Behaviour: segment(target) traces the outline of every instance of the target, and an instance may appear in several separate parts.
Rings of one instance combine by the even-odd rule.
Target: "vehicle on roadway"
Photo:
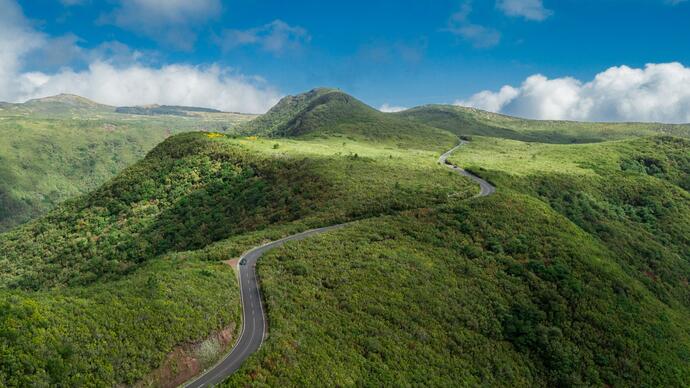
[[[244,258],[240,260],[239,264],[241,265],[245,265],[247,261],[246,260],[245,258]]]

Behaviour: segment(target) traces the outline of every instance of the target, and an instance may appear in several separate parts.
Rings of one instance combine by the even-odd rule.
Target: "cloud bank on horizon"
[[[97,10],[100,16],[88,31],[106,27],[144,40],[124,43],[109,35],[86,46],[87,42],[70,31],[51,35],[40,29],[43,24],[28,18],[17,0],[0,0],[0,101],[20,102],[61,93],[77,94],[109,105],[167,104],[203,106],[229,111],[264,113],[283,96],[276,84],[276,72],[269,79],[237,70],[235,61],[220,63],[212,56],[188,56],[203,39],[220,52],[254,59],[265,53],[260,72],[276,64],[282,77],[298,78],[282,65],[291,59],[290,55],[315,49],[310,43],[324,38],[323,31],[310,31],[308,23],[289,24],[283,16],[241,26],[223,23],[223,0],[113,0]],[[573,77],[550,78],[541,74],[530,75],[519,85],[506,85],[497,90],[484,90],[454,103],[527,118],[593,121],[635,121],[690,122],[690,69],[679,62],[649,64],[641,68],[622,65],[606,69],[589,80],[579,80]],[[498,0],[482,3],[465,0],[452,12],[442,14],[436,32],[465,43],[468,49],[483,53],[510,44],[506,25],[547,25],[563,15],[556,2],[541,0]],[[428,64],[432,72],[449,68],[426,62],[427,52],[437,51],[438,44],[425,35],[409,44],[399,42],[380,47],[378,41],[363,42],[349,55],[370,58],[369,68],[382,67],[398,62],[409,64],[413,78]],[[437,97],[423,98],[413,90],[396,91],[403,101],[379,100],[376,105],[382,111],[393,112],[415,104],[448,101],[482,88],[475,85],[471,91],[462,90],[463,83],[441,86],[453,92],[440,96],[435,91],[422,90]],[[318,70],[299,68],[308,84],[332,71],[326,62],[317,62]],[[59,0],[68,10],[94,3],[87,0]],[[167,52],[183,52],[186,56],[171,61],[163,59]],[[687,0],[657,0],[661,4],[677,6]],[[335,56],[329,59],[351,65],[354,61]],[[378,91],[386,89],[385,80],[373,87]],[[215,31],[207,26],[214,21],[218,22]],[[486,14],[504,19],[487,19]],[[255,61],[243,68],[254,68]],[[331,39],[320,44],[335,44]]]
[[[589,121],[650,121],[674,123],[690,123],[690,69],[678,62],[661,64],[648,64],[643,68],[633,68],[626,66],[612,67],[596,75],[592,81],[584,82],[571,77],[556,78],[550,79],[540,74],[533,75],[524,80],[520,86],[505,85],[497,91],[483,91],[475,94],[468,99],[455,101],[456,105],[468,106],[515,116],[537,119]]]
[[[260,77],[242,75],[230,68],[213,65],[170,64],[156,67],[140,62],[141,55],[115,42],[106,43],[95,49],[87,50],[78,46],[77,39],[69,37],[52,37],[35,29],[14,0],[0,0],[0,64],[0,101],[22,102],[31,99],[63,93],[76,94],[109,105],[137,105],[157,103],[161,104],[203,106],[229,111],[252,113],[263,113],[278,101],[281,94]],[[155,8],[162,14],[156,23],[168,20],[174,25],[187,24],[183,20],[185,14],[191,13],[199,18],[208,14],[198,9],[190,10],[188,2],[180,1],[133,0],[123,2],[122,8],[118,9],[116,21],[134,23],[135,6],[141,6],[145,10]],[[55,53],[55,46],[63,52],[79,53],[87,62],[85,68],[78,70],[64,66],[54,72],[34,71],[25,71],[24,64],[31,55],[45,58]],[[202,2],[213,8],[219,6],[217,1]],[[153,30],[144,30],[148,34]]]

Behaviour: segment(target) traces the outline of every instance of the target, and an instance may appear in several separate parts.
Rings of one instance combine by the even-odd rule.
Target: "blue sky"
[[[0,18],[0,36],[26,35],[24,46],[0,43],[1,54],[0,75],[15,73],[27,82],[9,88],[0,99],[15,100],[61,91],[76,92],[111,103],[179,102],[250,111],[263,111],[281,95],[298,93],[319,86],[336,86],[376,107],[408,107],[428,103],[457,103],[529,117],[611,120],[630,119],[689,122],[690,95],[678,95],[681,105],[648,107],[644,116],[636,117],[633,109],[608,101],[617,97],[601,92],[605,85],[596,84],[596,75],[607,74],[630,84],[622,97],[631,98],[648,89],[658,89],[654,98],[661,99],[675,79],[658,82],[659,77],[685,76],[690,59],[690,2],[674,0],[537,0],[333,1],[179,0],[94,0],[30,1],[0,0],[0,5],[16,11]],[[148,90],[157,90],[138,98],[135,92],[101,90],[95,83],[110,85],[105,73],[124,81],[145,79]],[[642,74],[643,81],[631,79],[628,68]],[[175,84],[174,91],[154,83],[159,77],[161,83]],[[213,96],[187,89],[206,87]],[[661,64],[651,69],[646,64]]]

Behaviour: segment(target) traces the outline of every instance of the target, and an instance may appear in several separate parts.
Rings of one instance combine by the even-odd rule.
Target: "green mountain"
[[[688,139],[671,136],[637,137],[635,124],[624,139],[584,144],[520,141],[494,133],[479,135],[452,155],[450,160],[494,182],[498,193],[476,199],[477,186],[437,163],[439,155],[456,144],[455,135],[397,114],[383,114],[338,91],[319,89],[285,99],[264,116],[241,126],[242,134],[188,133],[169,137],[137,162],[91,192],[62,203],[43,216],[0,235],[0,380],[9,386],[57,385],[88,386],[170,383],[180,365],[211,366],[233,343],[218,343],[216,334],[223,331],[235,339],[241,326],[238,285],[232,269],[223,262],[254,246],[315,227],[351,221],[347,228],[287,244],[262,257],[257,266],[270,331],[265,343],[224,385],[309,386],[367,385],[376,386],[684,386],[690,379],[690,302],[688,298],[690,214]],[[567,142],[592,140],[592,130],[584,129],[582,139],[576,127],[566,131]],[[472,121],[456,133],[466,135]]]
[[[243,132],[251,134],[258,134],[267,135],[280,132],[285,132],[285,128],[294,117],[302,113],[317,99],[327,94],[336,93],[341,93],[336,89],[322,88],[318,88],[295,96],[287,96],[283,98],[265,114],[262,115],[252,122],[246,123],[238,128]]]
[[[202,130],[227,131],[239,122],[251,119],[250,115],[196,111],[186,117],[166,116],[147,117],[116,113],[114,107],[99,104],[81,97],[70,95],[60,95],[29,101],[22,104],[6,104],[0,107],[0,203],[0,231],[6,230],[43,214],[59,203],[76,195],[83,194],[95,189],[129,165],[140,159],[157,144],[172,134],[189,131]]]
[[[478,109],[449,105],[427,105],[395,113],[398,117],[444,129],[458,135],[472,135],[496,137],[531,142],[562,143],[585,143],[627,138],[640,136],[667,135],[690,137],[690,124],[676,125],[656,123],[593,123],[566,121],[534,120],[522,119],[484,111]]]
[[[5,103],[0,112],[3,116],[8,115],[29,115],[33,117],[45,117],[54,118],[58,117],[89,116],[113,112],[115,108],[107,105],[100,104],[82,97],[70,94],[61,94],[59,95],[29,100],[24,103],[19,103],[15,104]]]
[[[222,113],[221,111],[214,109],[194,107],[163,105],[150,105],[146,106],[120,107],[114,109],[116,113],[143,115],[147,115],[151,116],[156,115],[164,115],[187,116],[197,113]]]
[[[133,383],[160,364],[175,344],[203,340],[206,333],[226,327],[238,327],[237,287],[227,266],[219,263],[268,238],[274,238],[307,228],[441,204],[470,196],[473,188],[468,182],[436,166],[437,152],[406,149],[384,149],[365,143],[334,141],[313,141],[232,139],[212,134],[193,133],[170,137],[145,158],[91,194],[63,203],[47,215],[0,236],[2,251],[0,282],[3,304],[1,322],[21,321],[10,337],[3,337],[1,352],[8,362],[2,365],[0,377],[12,385],[66,383],[70,385]],[[97,333],[108,346],[97,346],[91,333]]]
[[[452,136],[447,132],[424,124],[401,119],[395,116],[381,112],[336,89],[319,88],[300,95],[286,97],[264,115],[239,127],[241,133],[262,135],[272,137],[291,137],[310,138],[334,136],[410,146],[417,146],[427,144],[429,148],[437,147],[440,141],[452,141]]]

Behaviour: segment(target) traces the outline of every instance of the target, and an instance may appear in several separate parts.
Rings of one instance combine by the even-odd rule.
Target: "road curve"
[[[242,255],[239,260],[246,260],[246,264],[239,266],[239,284],[243,313],[243,325],[237,342],[230,352],[222,360],[199,376],[185,385],[190,388],[211,386],[219,383],[239,368],[248,357],[260,348],[266,333],[266,321],[256,274],[256,262],[264,253],[280,246],[289,241],[301,240],[314,235],[341,228],[348,224],[340,224],[331,226],[309,230],[274,241],[252,249]]]
[[[439,157],[439,163],[442,164],[455,171],[461,175],[466,177],[470,179],[476,183],[480,185],[480,191],[475,197],[481,197],[488,196],[496,192],[496,188],[485,180],[463,169],[452,164],[447,160],[450,155],[459,148],[468,143],[467,141],[461,140],[459,144]]]
[[[266,331],[266,320],[256,274],[256,262],[264,253],[280,246],[289,241],[301,240],[311,236],[342,228],[348,224],[339,224],[310,230],[280,239],[252,249],[242,255],[239,260],[246,259],[246,264],[239,266],[239,284],[243,314],[243,325],[238,340],[233,348],[223,359],[194,379],[186,383],[185,387],[191,388],[212,386],[221,382],[228,376],[237,370],[247,358],[259,349],[265,337]],[[445,153],[439,158],[439,162],[445,165],[462,175],[471,179],[480,185],[481,190],[477,196],[488,196],[495,192],[495,187],[482,179],[460,168],[449,163],[447,159],[452,153],[467,142],[461,141],[459,145]]]

